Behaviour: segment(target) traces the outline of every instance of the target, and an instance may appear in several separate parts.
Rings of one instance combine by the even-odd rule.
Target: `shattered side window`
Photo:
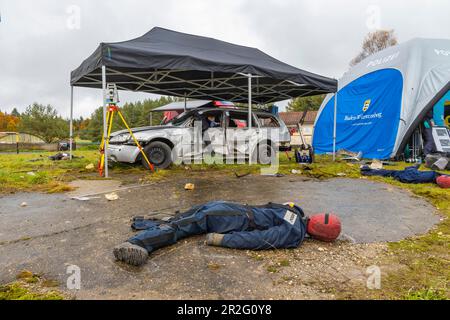
[[[263,128],[279,128],[280,126],[279,122],[278,121],[274,116],[270,115],[257,115],[260,125]]]

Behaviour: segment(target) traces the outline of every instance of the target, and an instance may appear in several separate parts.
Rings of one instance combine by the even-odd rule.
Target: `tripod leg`
[[[154,167],[152,163],[149,160],[143,149],[138,141],[135,137],[132,131],[128,125],[122,114],[120,110],[117,110],[119,116],[128,130],[136,145],[139,149],[142,155],[149,166],[149,168],[152,170],[150,171],[154,171]]]
[[[99,150],[100,154],[100,159],[98,163],[98,169],[100,176],[103,176],[104,158],[104,147],[105,137],[103,132],[102,135],[101,142]],[[109,111],[108,111],[106,116],[107,118],[106,123],[109,124],[110,116],[111,116]]]
[[[106,139],[106,146],[107,148],[109,144],[109,140],[110,134],[112,129],[114,112],[112,111],[108,111],[107,116],[107,127],[108,125],[107,137],[102,136],[102,143],[101,156],[99,164],[99,171],[101,176],[103,176],[103,174],[105,162],[104,145]]]

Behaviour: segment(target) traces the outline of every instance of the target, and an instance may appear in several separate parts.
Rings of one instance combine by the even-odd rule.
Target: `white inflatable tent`
[[[414,39],[409,41],[383,50],[367,58],[351,69],[340,79],[336,107],[335,103],[335,94],[329,94],[324,101],[316,119],[313,140],[313,145],[317,154],[330,153],[341,149],[363,153],[363,157],[383,159],[394,158],[402,154],[407,143],[427,112],[438,104],[450,99],[450,40],[440,39]],[[337,111],[335,119],[335,107]]]

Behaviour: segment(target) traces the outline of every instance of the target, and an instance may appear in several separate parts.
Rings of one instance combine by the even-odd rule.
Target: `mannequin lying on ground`
[[[145,263],[150,253],[158,249],[175,243],[179,240],[193,235],[206,234],[206,244],[230,248],[258,250],[285,248],[297,248],[303,241],[307,234],[316,239],[324,241],[333,241],[338,238],[341,231],[341,223],[336,216],[329,214],[320,214],[307,218],[300,207],[293,204],[279,204],[271,203],[261,206],[251,206],[221,201],[217,201],[194,207],[186,212],[176,216],[167,221],[158,221],[135,218],[132,225],[133,230],[144,230],[140,233],[114,248],[113,252],[117,260],[133,265],[138,266]]]

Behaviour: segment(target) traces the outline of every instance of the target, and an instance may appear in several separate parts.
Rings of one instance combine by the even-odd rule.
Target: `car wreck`
[[[224,161],[228,163],[236,161],[250,161],[262,164],[271,164],[280,146],[287,147],[290,142],[290,132],[284,123],[278,116],[265,111],[257,111],[252,113],[252,124],[248,125],[248,111],[234,108],[220,108],[208,107],[187,111],[179,115],[164,125],[133,128],[132,132],[141,145],[150,162],[160,169],[168,168],[171,164],[190,163],[198,161],[203,161],[208,157],[214,157],[215,161]],[[110,161],[128,163],[136,163],[140,162],[147,168],[147,162],[143,160],[139,149],[126,129],[112,133],[109,143],[108,153]]]

